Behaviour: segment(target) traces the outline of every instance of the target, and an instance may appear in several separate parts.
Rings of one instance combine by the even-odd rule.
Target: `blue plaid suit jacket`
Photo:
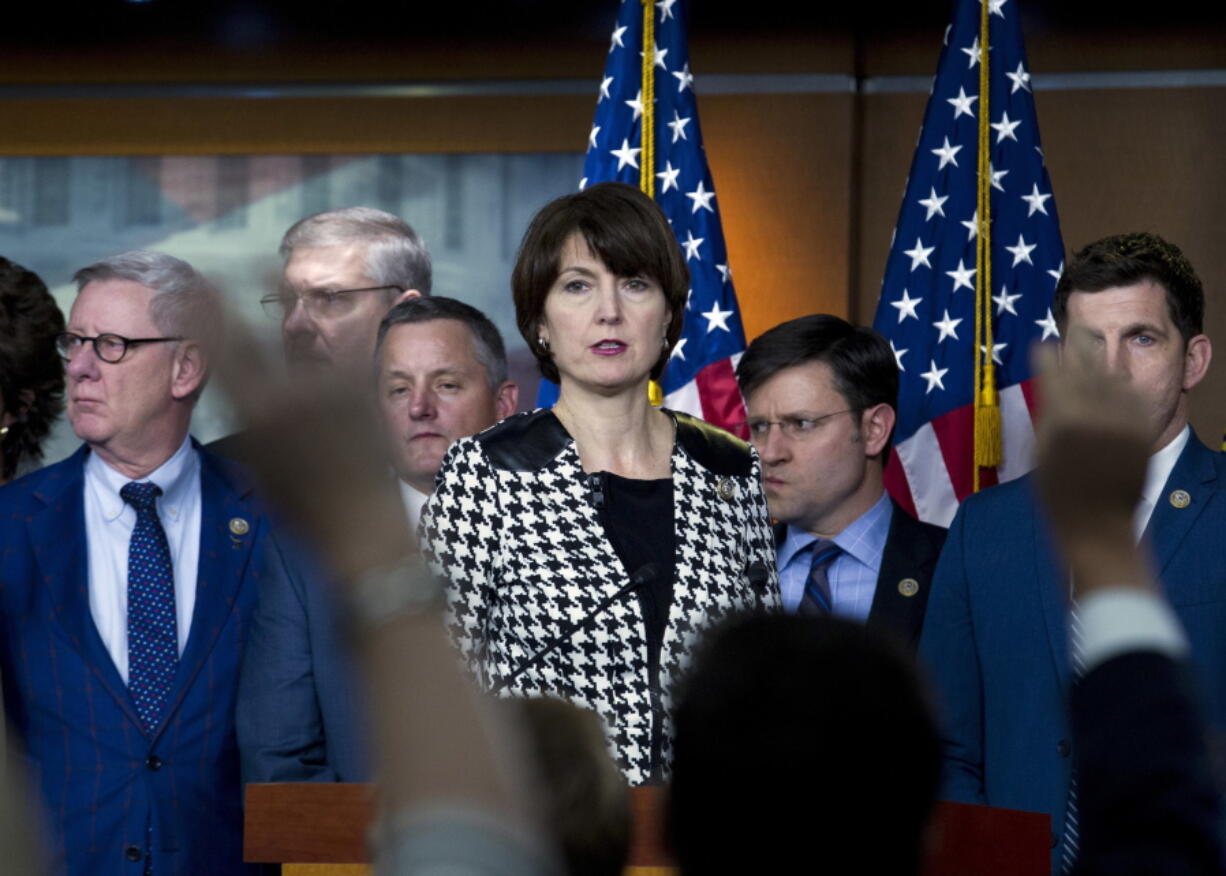
[[[88,566],[83,504],[85,447],[68,459],[0,488],[0,661],[6,713],[26,749],[32,784],[40,792],[57,872],[93,876],[144,873],[145,862],[139,858],[153,837],[152,872],[157,876],[242,874],[242,801],[234,712],[242,646],[259,587],[256,578],[268,526],[234,465],[201,450],[202,523],[197,598],[190,631],[163,721],[151,736],[143,732],[133,702],[93,623],[88,600]]]

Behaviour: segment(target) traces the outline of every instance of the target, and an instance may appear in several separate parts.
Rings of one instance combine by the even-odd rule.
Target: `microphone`
[[[579,630],[585,628],[613,604],[627,595],[643,587],[648,586],[660,576],[660,566],[656,563],[647,563],[638,569],[631,577],[628,583],[603,600],[591,611],[578,621],[571,623],[545,647],[539,650],[507,676],[490,688],[489,693],[494,696],[507,688],[522,674],[539,663],[547,656],[567,641]]]

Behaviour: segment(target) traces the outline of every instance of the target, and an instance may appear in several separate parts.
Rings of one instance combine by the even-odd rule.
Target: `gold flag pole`
[[[973,491],[980,491],[980,467],[994,467],[1000,464],[1002,455],[1001,416],[996,386],[991,315],[991,167],[989,119],[989,4],[981,1],[980,44],[978,152],[978,236],[976,262],[974,369],[974,436]]]

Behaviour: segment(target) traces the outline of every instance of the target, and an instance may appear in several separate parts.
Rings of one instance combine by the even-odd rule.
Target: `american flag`
[[[584,176],[579,188],[602,181],[619,181],[639,186],[644,172],[650,175],[653,196],[671,222],[692,277],[682,336],[673,350],[662,380],[665,406],[690,413],[731,431],[743,430],[745,412],[733,370],[746,344],[728,261],[714,186],[703,148],[686,38],[685,4],[676,0],[622,0],[599,90],[594,121],[588,137]],[[649,168],[644,154],[643,133],[647,117],[644,92],[645,13],[653,17],[646,51],[650,52],[654,124],[654,158]],[[542,380],[537,405],[548,406],[557,399],[557,386]]]
[[[948,526],[959,503],[974,490],[974,401],[976,285],[981,268],[977,263],[979,151],[981,117],[981,0],[958,0],[945,40],[895,231],[873,327],[890,339],[901,372],[898,420],[886,478],[892,496],[922,520]],[[1017,0],[988,0],[988,121],[991,270],[989,285],[993,361],[999,394],[1003,442],[1000,465],[979,470],[981,487],[1022,476],[1032,466],[1034,397],[1028,358],[1032,342],[1058,337],[1051,310],[1052,294],[1063,269],[1063,248],[1056,209],[1040,143],[1031,79],[1023,46]]]

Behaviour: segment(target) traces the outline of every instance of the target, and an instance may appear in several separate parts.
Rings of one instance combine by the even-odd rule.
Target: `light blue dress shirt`
[[[892,503],[884,491],[878,501],[866,512],[850,524],[832,540],[844,551],[831,564],[828,571],[834,615],[862,622],[867,620],[872,604],[893,513]],[[803,596],[811,560],[811,551],[807,550],[818,537],[813,534],[788,524],[784,542],[776,552],[783,606],[788,613],[796,611]]]

